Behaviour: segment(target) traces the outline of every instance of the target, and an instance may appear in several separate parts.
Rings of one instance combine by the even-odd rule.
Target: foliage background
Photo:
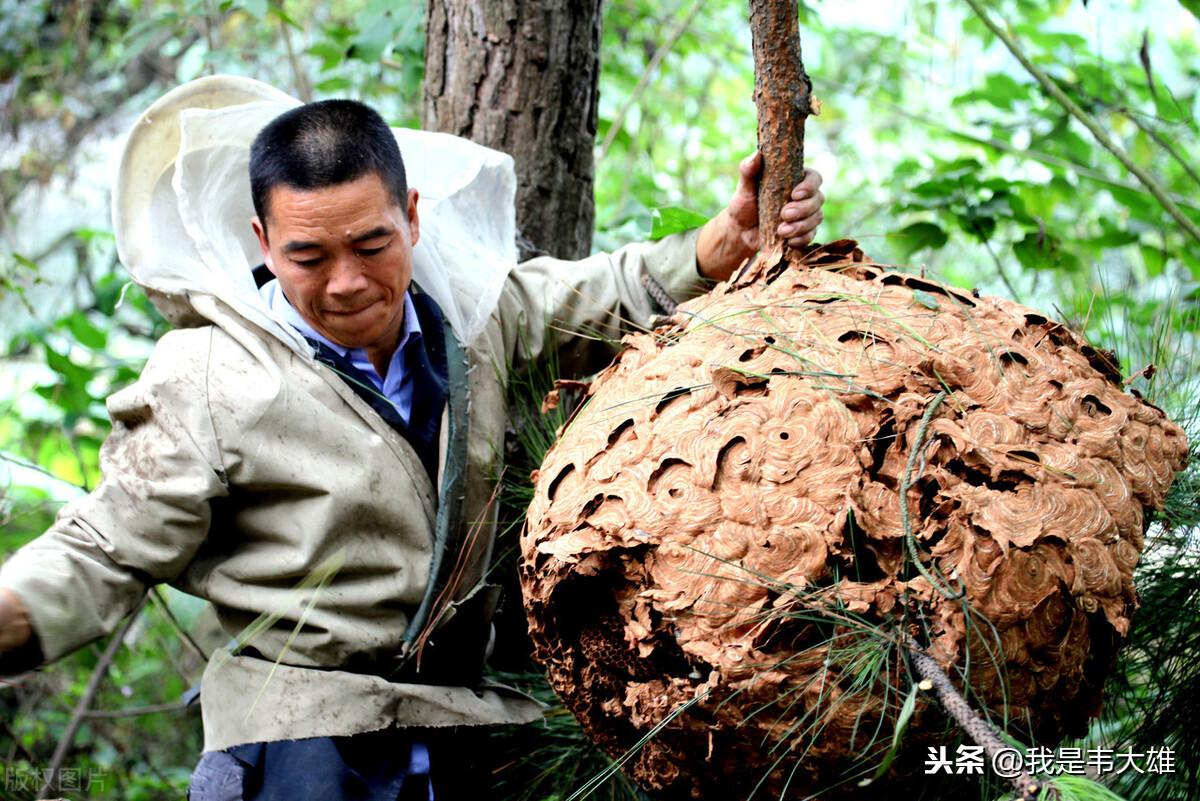
[[[304,99],[350,95],[374,103],[393,124],[417,125],[423,60],[423,5],[403,0],[111,0],[0,0],[0,355],[0,555],[43,531],[62,502],[98,481],[97,450],[109,426],[102,399],[134,378],[164,323],[118,265],[107,216],[107,185],[125,126],[165,89],[204,74],[229,71],[266,80]],[[827,181],[823,239],[854,236],[872,255],[1046,309],[1120,355],[1132,385],[1159,403],[1197,439],[1197,325],[1200,320],[1200,246],[999,44],[965,2],[802,2],[803,55],[824,111],[809,123],[807,152]],[[597,160],[597,250],[649,235],[666,207],[714,213],[733,191],[737,162],[754,148],[753,76],[745,5],[728,0],[613,0],[605,5]],[[1001,0],[987,7],[1008,25],[1023,49],[1200,223],[1197,129],[1200,24],[1195,1]],[[112,716],[87,718],[66,761],[85,796],[136,799],[180,797],[200,748],[199,716],[177,700],[200,676],[203,652],[222,644],[203,605],[166,589],[132,628],[92,706]],[[1199,798],[1200,749],[1189,727],[1200,688],[1195,530],[1197,481],[1193,467],[1154,528],[1138,580],[1144,601],[1104,718],[1095,725],[1092,743],[1175,746],[1180,764],[1172,777],[1122,776],[1115,783],[1126,798]],[[102,642],[46,670],[0,688],[0,750],[7,766],[0,797],[29,798],[28,778],[47,766],[97,662]],[[559,797],[605,762],[596,755],[580,759],[570,720],[556,719],[521,742],[537,768],[507,782],[513,796]],[[630,790],[610,781],[602,794],[627,797]]]

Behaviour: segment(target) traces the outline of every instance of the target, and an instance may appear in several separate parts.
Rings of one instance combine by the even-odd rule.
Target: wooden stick
[[[780,238],[776,232],[782,207],[789,201],[791,189],[803,179],[803,147],[805,119],[811,112],[811,82],[803,67],[798,26],[797,0],[750,0],[750,18],[755,66],[755,97],[758,119],[758,145],[763,161],[758,194],[760,251],[768,254],[779,244]]]

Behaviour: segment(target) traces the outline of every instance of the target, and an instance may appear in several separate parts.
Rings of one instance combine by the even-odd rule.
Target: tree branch
[[[209,657],[191,635],[183,626],[171,610],[157,587],[150,589],[151,599],[157,609],[162,612],[176,633],[186,645],[190,647],[203,663],[207,663]]]
[[[301,66],[297,55],[294,49],[288,22],[283,12],[282,3],[276,4],[276,9],[286,53],[293,73],[294,83],[301,100],[306,103],[312,102],[312,90],[307,75]]]
[[[980,19],[1005,45],[1027,71],[1035,78],[1050,97],[1061,105],[1074,117],[1089,130],[1098,143],[1115,156],[1147,189],[1187,234],[1200,244],[1200,227],[1184,214],[1177,204],[1170,198],[1167,190],[1155,177],[1135,163],[1121,147],[1111,140],[1094,118],[1080,107],[1043,71],[1028,58],[1011,35],[994,22],[978,0],[965,0]]]
[[[116,710],[90,710],[85,713],[85,717],[89,719],[117,719],[169,712],[183,711],[189,708],[189,704],[179,701],[166,703],[140,706]]]
[[[625,118],[632,107],[638,100],[656,74],[661,63],[687,29],[702,6],[702,2],[696,2],[690,10],[679,21],[666,38],[653,54],[649,63],[628,97],[615,116],[601,146],[598,159],[602,160],[608,152],[616,137],[622,128]]]
[[[1177,149],[1157,131],[1152,127],[1141,120],[1138,114],[1127,108],[1121,107],[1116,110],[1123,114],[1129,119],[1144,133],[1167,152],[1183,169],[1196,185],[1200,186],[1200,176]]]
[[[89,679],[88,685],[73,712],[66,729],[53,754],[46,776],[45,783],[38,793],[38,798],[50,798],[58,784],[58,775],[80,729],[118,651],[122,645],[123,641],[148,599],[148,594],[144,594],[123,623],[109,641]]]
[[[935,660],[914,642],[908,641],[908,649],[913,667],[921,678],[921,689],[934,691],[942,707],[955,722],[989,757],[989,764],[993,764],[996,755],[1008,747],[996,733],[991,725],[972,710],[969,704]],[[1037,801],[1043,789],[1050,789],[1053,798],[1059,797],[1056,789],[1043,784],[1023,769],[1020,774],[1007,779],[1017,791],[1019,801]]]
[[[803,66],[796,0],[750,0],[750,23],[755,66],[755,100],[757,111],[757,133],[762,162],[758,191],[758,200],[760,251],[766,255],[784,243],[776,230],[781,210],[789,200],[792,189],[804,176],[804,138],[805,120],[812,113],[811,98],[812,83]]]

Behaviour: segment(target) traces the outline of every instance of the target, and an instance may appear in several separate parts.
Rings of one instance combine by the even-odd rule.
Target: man
[[[102,451],[103,482],[88,496],[65,507],[52,528],[0,568],[0,669],[11,672],[52,660],[115,628],[151,583],[166,582],[211,601],[235,643],[214,655],[203,678],[205,754],[193,778],[192,799],[486,798],[467,738],[484,725],[534,721],[541,711],[527,700],[481,681],[497,591],[484,581],[493,532],[492,485],[504,432],[503,387],[509,373],[569,341],[562,332],[587,324],[615,338],[624,319],[643,325],[653,312],[644,281],[682,298],[730,275],[756,245],[755,157],[742,163],[740,184],[729,206],[699,230],[570,263],[542,257],[498,273],[472,261],[439,291],[432,272],[416,287],[411,280],[423,228],[419,190],[410,188],[395,136],[372,109],[349,101],[296,105],[255,81],[220,76],[194,82],[163,97],[134,125],[114,200],[118,244],[129,271],[181,327],[163,336],[137,382],[108,399],[114,428]],[[256,288],[238,248],[212,215],[224,209],[204,188],[222,180],[230,153],[240,153],[229,130],[254,119],[249,165],[253,232],[265,266]],[[796,245],[810,240],[820,217],[820,177],[810,173],[784,208],[780,232]],[[500,277],[491,295],[474,272]],[[449,243],[451,253],[470,248],[466,241]],[[487,312],[473,324],[465,308]]]

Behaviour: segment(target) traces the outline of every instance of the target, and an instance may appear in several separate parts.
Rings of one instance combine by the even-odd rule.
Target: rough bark
[[[424,128],[460,135],[514,156],[518,181],[516,204],[522,258],[541,252],[565,258],[579,258],[589,254],[594,221],[593,181],[599,69],[600,0],[573,0],[559,5],[520,0],[480,3],[469,0],[430,0],[427,13],[426,69],[423,120]]]
[[[764,160],[759,192],[759,218],[763,241],[759,244],[763,253],[770,253],[780,242],[775,230],[781,208],[787,202],[790,190],[803,178],[803,144],[805,119],[810,113],[811,82],[804,69],[798,30],[797,0],[750,0],[750,18],[755,64],[755,98],[758,115],[758,145]]]

